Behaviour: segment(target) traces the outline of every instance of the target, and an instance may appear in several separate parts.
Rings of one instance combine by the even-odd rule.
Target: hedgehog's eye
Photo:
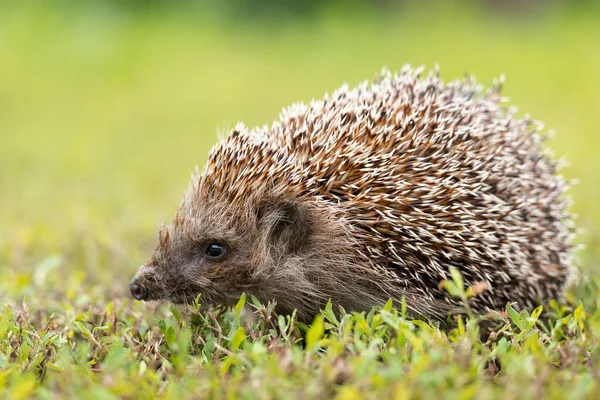
[[[207,259],[214,260],[220,260],[224,258],[227,254],[227,246],[219,241],[212,241],[208,243],[205,251],[205,255]]]

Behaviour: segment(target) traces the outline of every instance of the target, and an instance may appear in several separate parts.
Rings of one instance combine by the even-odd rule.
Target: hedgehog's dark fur
[[[405,67],[398,76],[384,71],[375,83],[350,90],[345,86],[323,100],[291,106],[272,127],[248,130],[241,124],[212,151],[203,174],[195,174],[171,226],[161,229],[160,243],[152,259],[139,270],[136,280],[148,286],[147,300],[164,298],[179,302],[191,301],[200,293],[202,303],[232,304],[244,291],[265,302],[275,299],[281,312],[296,310],[301,318],[310,319],[329,299],[349,310],[361,310],[404,296],[411,312],[440,318],[461,305],[439,288],[439,282],[449,278],[449,267],[458,267],[468,285],[483,282],[489,287],[472,301],[474,310],[501,309],[511,300],[526,308],[559,295],[570,275],[573,262],[571,216],[566,212],[565,181],[556,175],[556,164],[542,148],[542,138],[531,120],[514,118],[511,111],[501,106],[498,87],[485,93],[471,79],[444,85],[436,73],[420,79],[421,70]],[[229,247],[228,257],[220,261],[209,261],[204,252],[210,240],[217,240]]]

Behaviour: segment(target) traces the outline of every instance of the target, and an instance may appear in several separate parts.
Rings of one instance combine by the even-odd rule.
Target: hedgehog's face
[[[302,259],[301,254],[308,249],[312,228],[312,219],[306,207],[294,201],[271,200],[258,202],[255,206],[235,207],[225,202],[212,202],[208,205],[195,204],[191,210],[181,209],[178,218],[167,228],[161,229],[160,242],[151,259],[140,268],[130,285],[132,295],[138,300],[150,300],[167,299],[177,303],[192,303],[200,294],[200,303],[229,305],[235,302],[243,292],[254,295],[264,301],[272,300],[276,295],[269,289],[286,269],[297,268],[293,261]]]

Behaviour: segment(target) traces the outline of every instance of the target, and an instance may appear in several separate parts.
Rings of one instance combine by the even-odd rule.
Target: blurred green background
[[[580,181],[571,191],[580,229],[579,242],[588,246],[581,254],[583,267],[595,272],[600,256],[600,156],[599,118],[600,114],[600,8],[597,1],[423,1],[250,1],[151,1],[115,0],[111,1],[0,1],[0,296],[16,296],[42,289],[37,284],[49,273],[55,281],[50,292],[89,283],[112,296],[126,293],[126,282],[155,246],[157,224],[170,220],[195,166],[201,167],[212,144],[240,119],[250,126],[270,124],[284,106],[321,97],[346,82],[352,85],[374,76],[384,66],[396,71],[404,64],[438,66],[447,81],[471,74],[487,87],[499,75],[506,74],[505,94],[522,113],[543,121],[556,132],[549,145],[571,165],[562,172]]]

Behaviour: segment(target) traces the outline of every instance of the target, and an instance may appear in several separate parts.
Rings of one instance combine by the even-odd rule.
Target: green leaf
[[[507,308],[511,321],[523,332],[528,330],[528,326],[527,321],[523,320],[523,319],[522,315],[517,312],[512,306],[513,305],[509,304],[508,303]]]
[[[401,301],[401,310],[400,308],[402,318],[407,318],[408,314],[407,313],[407,307],[406,298],[403,294]]]
[[[445,279],[442,283],[443,288],[453,297],[461,298],[461,293],[460,291],[454,282],[446,280]]]
[[[250,298],[250,302],[255,308],[259,309],[263,307],[263,304],[255,296],[251,295]]]
[[[323,337],[324,331],[323,317],[320,315],[318,315],[313,322],[305,336],[306,346],[309,351],[315,351],[319,340]]]
[[[384,311],[391,312],[393,305],[393,300],[391,297],[386,303],[382,309]]]
[[[244,291],[241,296],[235,307],[235,319],[237,326],[241,326],[241,314],[244,307],[246,303],[246,294]]]
[[[450,267],[449,270],[453,283],[455,284],[461,295],[464,293],[464,281],[462,275],[458,269],[454,267]]]
[[[111,314],[114,308],[114,303],[115,302],[111,301],[106,305],[105,312],[107,317],[109,317]]]
[[[158,326],[160,331],[164,334],[165,334],[167,327],[166,321],[164,319],[160,319],[158,322]]]
[[[0,340],[3,340],[7,334],[9,330],[10,325],[12,325],[13,314],[11,309],[7,306],[3,306],[3,310],[0,310]]]
[[[541,305],[536,308],[536,309],[532,311],[531,316],[534,320],[537,320],[541,314],[543,310],[543,306]]]
[[[84,324],[78,321],[74,321],[75,326],[76,326],[84,338],[88,339],[89,340],[98,345],[98,344],[92,333],[86,328]]]
[[[174,329],[173,326],[168,326],[164,333],[165,340],[168,346],[172,349],[173,346],[176,345],[176,334]]]
[[[326,305],[324,309],[323,311],[322,309],[322,314],[328,322],[332,323],[335,327],[339,326],[339,322],[332,308],[332,304],[331,300],[329,300]]]
[[[231,350],[235,352],[236,351],[237,351],[241,344],[245,341],[246,337],[245,331],[243,327],[239,327],[234,333],[231,342]]]

